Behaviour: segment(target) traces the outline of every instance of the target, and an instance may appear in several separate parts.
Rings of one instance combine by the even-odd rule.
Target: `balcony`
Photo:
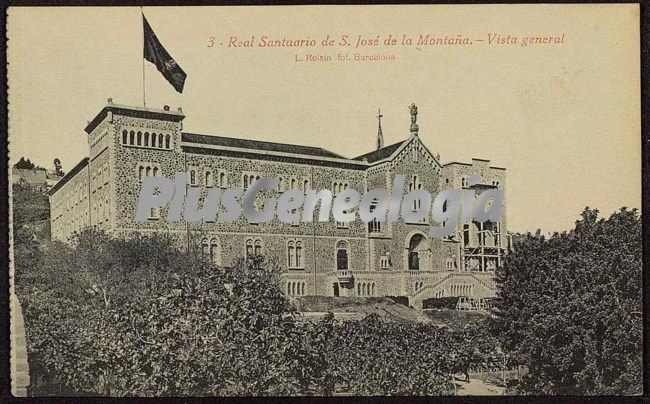
[[[354,282],[354,277],[351,272],[352,271],[346,270],[339,270],[337,275],[339,283],[346,284],[350,284]]]

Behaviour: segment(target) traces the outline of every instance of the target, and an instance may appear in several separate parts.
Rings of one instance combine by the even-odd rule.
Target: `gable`
[[[418,153],[418,159],[422,159],[423,162],[433,163],[441,169],[441,165],[439,161],[424,144],[418,136],[412,136],[405,140],[364,155],[355,158],[354,160],[367,159],[368,163],[378,163],[384,161],[393,161],[406,158],[412,158],[414,153]]]

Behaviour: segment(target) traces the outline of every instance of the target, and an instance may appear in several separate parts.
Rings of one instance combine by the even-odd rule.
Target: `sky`
[[[386,145],[409,137],[410,103],[418,105],[419,136],[434,154],[440,154],[442,163],[482,158],[507,169],[507,198],[508,231],[562,231],[571,229],[585,206],[599,209],[605,217],[622,207],[641,208],[640,90],[638,5],[596,5],[349,6],[269,7],[144,7],[144,13],[163,45],[188,75],[183,93],[178,95],[151,63],[144,66],[147,107],[181,106],[185,114],[184,131],[317,146],[351,157],[373,150],[377,131],[377,111],[380,107]],[[8,52],[10,165],[23,156],[48,169],[58,157],[67,171],[89,153],[85,126],[112,97],[114,103],[143,106],[142,22],[139,7],[35,8],[11,7],[8,12]],[[473,45],[406,46],[382,44],[389,34],[398,39],[426,35],[471,38]],[[317,40],[318,47],[228,47],[231,36],[245,41],[253,35],[258,45],[261,37]],[[347,54],[353,59],[355,53],[393,55],[394,61],[337,62],[337,54]],[[564,43],[521,46],[522,37],[560,37],[563,33]],[[354,48],[358,34],[367,39],[380,38],[380,45]],[[295,61],[311,54],[332,56],[331,62]],[[519,38],[515,45],[489,42],[493,36]],[[319,42],[329,34],[338,44],[322,48]],[[341,35],[349,35],[352,47],[338,46]]]

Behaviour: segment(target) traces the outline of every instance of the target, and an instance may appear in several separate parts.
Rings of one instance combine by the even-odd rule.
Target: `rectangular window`
[[[160,207],[155,207],[157,208],[150,208],[149,214],[149,218],[147,219],[156,220],[160,218]]]

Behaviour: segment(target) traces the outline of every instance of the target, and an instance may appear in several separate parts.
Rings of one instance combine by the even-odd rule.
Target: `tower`
[[[134,228],[131,218],[135,215],[141,183],[145,177],[156,176],[172,177],[177,172],[185,171],[183,160],[180,155],[182,122],[184,118],[183,110],[173,111],[167,106],[161,109],[126,106],[113,103],[112,99],[108,99],[107,103],[84,130],[88,133],[90,148],[90,159],[88,167],[89,191],[91,196],[89,204],[90,219],[88,224],[107,230],[111,229]],[[162,213],[152,210],[149,222],[139,224],[134,227],[152,228]]]

